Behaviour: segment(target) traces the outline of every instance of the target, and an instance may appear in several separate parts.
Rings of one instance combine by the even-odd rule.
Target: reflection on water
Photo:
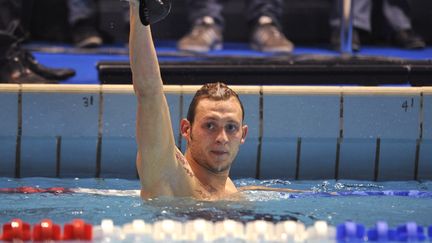
[[[240,201],[219,201],[215,202],[199,201],[189,198],[174,199],[170,198],[160,198],[145,202],[147,206],[158,208],[161,211],[155,214],[155,220],[167,219],[171,219],[179,221],[184,221],[198,219],[203,219],[214,222],[229,219],[244,222],[256,220],[263,220],[277,222],[287,220],[298,220],[298,215],[302,215],[301,212],[291,212],[285,211],[280,213],[262,212],[257,212],[260,206],[248,199]]]

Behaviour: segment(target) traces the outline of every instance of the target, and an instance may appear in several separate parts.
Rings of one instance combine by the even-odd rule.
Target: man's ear
[[[191,128],[191,123],[186,119],[182,119],[180,123],[180,131],[182,136],[188,141],[189,141],[189,137]]]
[[[243,125],[242,128],[242,134],[241,143],[242,145],[245,141],[248,131],[248,127],[247,125]]]

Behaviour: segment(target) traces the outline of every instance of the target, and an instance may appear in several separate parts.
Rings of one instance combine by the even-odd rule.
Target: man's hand
[[[130,6],[135,7],[137,7],[139,4],[139,0],[128,0],[130,5]]]
[[[163,19],[169,14],[171,7],[171,0],[139,0],[139,12],[141,23],[146,26],[152,24],[153,24]],[[134,0],[130,0],[134,2],[136,1]]]

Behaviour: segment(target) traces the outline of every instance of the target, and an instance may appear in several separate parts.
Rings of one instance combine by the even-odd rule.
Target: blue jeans
[[[263,16],[267,16],[271,18],[276,25],[280,25],[280,19],[282,14],[283,8],[283,0],[246,0],[246,9],[245,13],[247,22],[251,25],[255,24],[259,17]],[[189,12],[189,19],[193,24],[197,20],[205,16],[209,16],[215,19],[215,22],[221,26],[224,26],[225,23],[222,15],[223,5],[224,0],[187,0],[186,2],[188,6]]]
[[[408,17],[409,5],[406,0],[383,0],[383,14],[385,18],[391,27],[396,31],[412,28],[411,23],[409,16]],[[353,0],[353,26],[362,30],[371,31],[371,16],[373,0]],[[339,27],[340,23],[340,12],[339,10],[338,1],[334,0],[333,3],[334,4],[331,15],[330,24],[331,27]]]
[[[11,33],[15,30],[14,26],[18,26],[23,31],[27,28],[30,22],[33,3],[33,0],[0,0],[0,30],[12,34],[12,35],[16,33]]]
[[[33,0],[0,0],[0,30],[7,30],[12,22],[19,22],[21,26],[27,27],[28,23],[30,23]],[[90,19],[95,17],[96,13],[96,5],[94,0],[67,0],[68,7],[69,13],[69,23],[73,25],[74,24],[81,20]]]
[[[94,1],[95,0],[67,0],[67,2],[69,14],[68,20],[71,25],[73,25],[82,20],[85,20],[94,19],[96,15],[96,5]]]

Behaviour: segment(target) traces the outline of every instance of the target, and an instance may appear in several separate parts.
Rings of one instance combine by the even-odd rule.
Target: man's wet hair
[[[244,119],[244,108],[242,103],[237,93],[230,88],[224,83],[220,82],[216,82],[214,83],[208,83],[203,85],[195,94],[190,104],[187,115],[187,120],[192,124],[194,121],[197,106],[199,101],[203,99],[208,99],[216,101],[227,100],[233,97],[238,101],[241,107],[242,115],[242,122]]]

